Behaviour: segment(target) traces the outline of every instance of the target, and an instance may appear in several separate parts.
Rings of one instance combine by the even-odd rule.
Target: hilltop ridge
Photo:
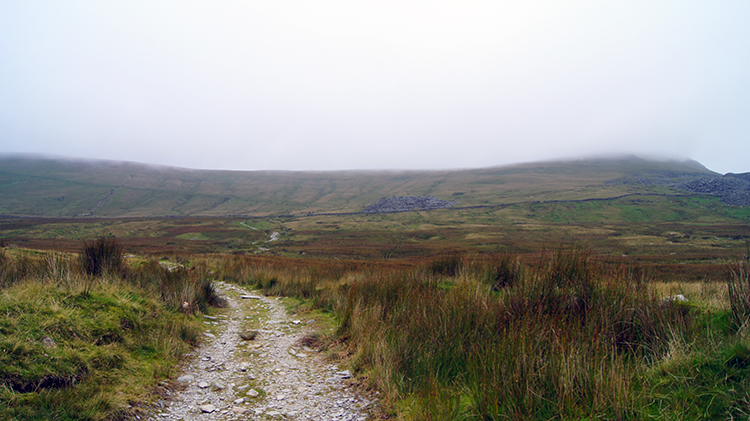
[[[742,190],[750,183],[743,174],[723,177],[694,161],[661,161],[633,158],[616,158],[543,162],[477,169],[428,171],[339,171],[323,172],[195,170],[111,161],[82,161],[27,157],[0,157],[0,215],[51,217],[141,217],[164,216],[264,216],[334,212],[349,213],[361,212],[382,199],[396,197],[433,197],[441,203],[460,202],[462,206],[502,205],[532,198],[536,200],[572,200],[599,197],[611,197],[638,192],[649,193],[686,193],[716,194],[709,184],[734,193],[725,193],[729,204],[742,203],[748,195]]]

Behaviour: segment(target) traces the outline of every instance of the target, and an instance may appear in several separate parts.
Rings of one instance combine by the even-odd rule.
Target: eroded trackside
[[[205,318],[209,328],[207,344],[195,351],[178,382],[185,387],[163,411],[150,419],[172,420],[288,419],[293,420],[317,419],[340,420],[366,420],[376,404],[374,400],[353,394],[347,379],[352,375],[333,364],[326,363],[316,351],[299,343],[309,328],[306,320],[293,319],[287,314],[279,300],[258,295],[233,285],[218,283],[217,288],[228,298],[229,308],[217,317]]]

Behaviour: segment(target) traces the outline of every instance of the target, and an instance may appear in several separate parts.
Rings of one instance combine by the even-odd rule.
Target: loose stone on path
[[[336,365],[324,362],[314,350],[299,345],[299,341],[310,328],[308,324],[288,316],[280,300],[253,294],[232,284],[216,283],[217,288],[227,299],[229,307],[223,314],[206,318],[211,324],[212,334],[205,335],[206,343],[193,353],[194,357],[176,382],[184,387],[162,413],[151,413],[149,420],[237,420],[241,419],[330,420],[366,420],[377,404],[376,399],[355,395],[347,384],[352,375],[350,371],[341,371]],[[256,335],[249,341],[240,335],[250,332]],[[254,323],[254,331],[247,330],[247,323]]]

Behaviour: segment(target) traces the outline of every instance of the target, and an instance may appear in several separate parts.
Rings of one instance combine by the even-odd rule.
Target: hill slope
[[[616,196],[633,193],[685,193],[684,186],[680,189],[679,183],[695,187],[692,191],[704,193],[705,182],[695,184],[694,180],[723,178],[694,161],[654,161],[632,158],[536,163],[503,167],[467,170],[379,172],[374,171],[302,172],[262,171],[213,171],[149,166],[140,164],[108,161],[78,161],[37,158],[0,157],[0,215],[67,217],[219,216],[226,215],[260,216],[328,212],[358,212],[381,199],[397,196],[433,196],[441,200],[460,202],[457,206],[493,205],[528,200],[569,200]],[[745,182],[740,174],[736,179]]]

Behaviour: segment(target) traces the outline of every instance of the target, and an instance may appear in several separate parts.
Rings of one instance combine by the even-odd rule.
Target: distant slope
[[[0,157],[0,215],[63,217],[215,216],[228,215],[260,216],[328,212],[358,212],[381,199],[396,196],[433,196],[439,199],[459,201],[459,206],[493,205],[528,200],[560,200],[611,197],[631,193],[686,193],[673,187],[682,180],[719,176],[694,161],[654,161],[632,158],[549,162],[470,170],[377,172],[372,171],[304,172],[265,171],[212,171],[150,166],[125,162],[60,160],[37,158]],[[631,182],[640,179],[656,179],[669,181],[665,183]]]

